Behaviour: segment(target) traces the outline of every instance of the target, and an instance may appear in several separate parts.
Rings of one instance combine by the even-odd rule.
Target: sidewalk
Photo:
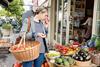
[[[14,57],[12,56],[14,55],[8,54],[0,54],[0,67],[12,67],[12,66],[15,62],[16,61]]]

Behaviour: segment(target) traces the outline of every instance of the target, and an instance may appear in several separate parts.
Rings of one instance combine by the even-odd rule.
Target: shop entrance
[[[86,41],[90,39],[92,32],[92,24],[93,14],[94,0],[56,0],[55,4],[56,5],[54,6],[58,8],[55,8],[55,15],[54,16],[56,15],[56,19],[55,17],[54,21],[55,19],[54,24],[55,28],[54,29],[54,41],[55,41],[61,44],[66,44],[71,40],[78,40],[81,44],[85,39]],[[89,21],[91,23],[86,22],[88,23],[85,23],[90,16],[91,20],[90,18]],[[88,26],[89,25],[91,26]]]
[[[71,16],[73,17],[72,24],[74,25],[70,25],[70,27],[73,26],[73,31],[70,38],[71,39],[77,40],[81,43],[85,40],[86,41],[90,39],[92,34],[92,29],[93,15],[94,1],[95,0],[72,0],[71,3],[72,8],[71,9]],[[74,9],[73,7],[74,5]]]

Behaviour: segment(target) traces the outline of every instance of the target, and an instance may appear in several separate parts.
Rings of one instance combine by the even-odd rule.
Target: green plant
[[[15,17],[17,20],[18,18],[18,20],[21,25],[22,16],[24,11],[23,4],[24,6],[23,0],[13,0],[10,4],[9,2],[9,6],[6,8],[2,8],[0,11],[0,16]]]
[[[4,23],[2,26],[3,29],[7,29],[8,30],[12,29],[12,25],[9,23]]]
[[[100,51],[100,37],[99,35],[96,39],[95,44],[96,42],[96,50]]]

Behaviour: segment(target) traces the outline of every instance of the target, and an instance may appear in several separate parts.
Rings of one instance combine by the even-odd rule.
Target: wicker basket
[[[96,51],[98,52],[94,51],[96,52],[90,53],[92,60],[92,62],[98,66],[100,66],[100,51]]]
[[[76,65],[80,67],[90,67],[91,63],[91,60],[87,61],[82,62],[84,61],[77,61],[76,59]]]
[[[39,54],[40,47],[40,43],[37,41],[27,41],[26,40],[25,45],[29,45],[33,48],[30,49],[18,51],[13,51],[12,49],[13,47],[17,47],[19,45],[15,45],[11,47],[10,47],[9,51],[14,55],[17,60],[21,62],[30,61],[35,59],[38,58]]]

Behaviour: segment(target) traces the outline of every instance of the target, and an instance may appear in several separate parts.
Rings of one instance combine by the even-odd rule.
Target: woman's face
[[[46,9],[45,10],[44,12],[41,12],[41,20],[45,20],[48,15],[48,13]]]

